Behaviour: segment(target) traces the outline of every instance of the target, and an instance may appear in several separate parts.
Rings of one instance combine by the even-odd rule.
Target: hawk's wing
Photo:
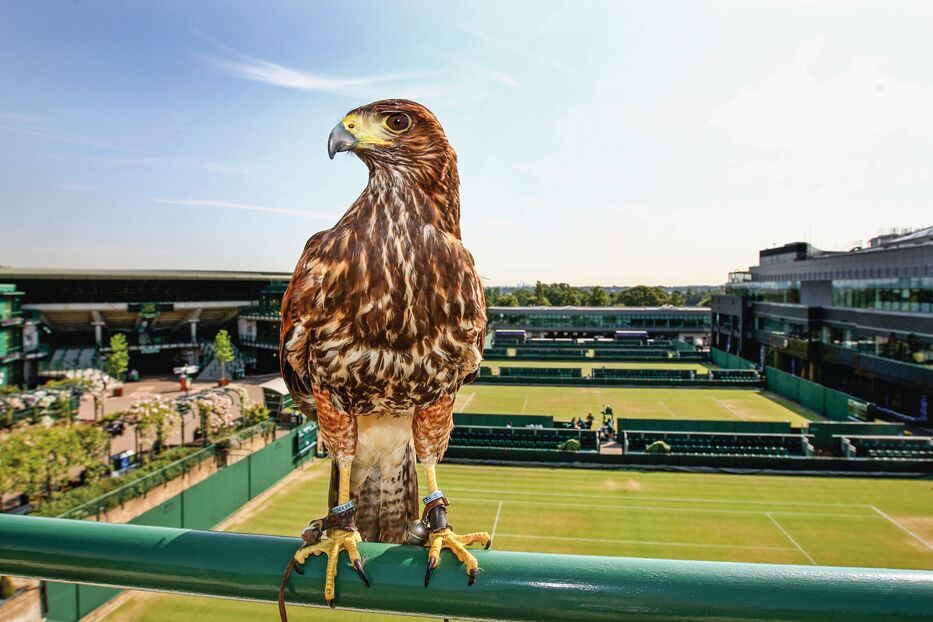
[[[476,345],[481,355],[484,349],[487,324],[486,316],[484,315],[482,326],[477,328]],[[480,306],[484,311],[488,313],[485,298],[485,291],[480,277],[477,274],[478,289],[480,300]],[[463,384],[467,384],[471,383],[476,379],[480,372],[481,365],[476,370],[465,377]]]
[[[319,263],[313,260],[317,258],[320,243],[326,232],[322,231],[311,237],[307,242],[282,300],[280,339],[280,365],[283,378],[295,404],[308,417],[316,420],[316,412],[309,369],[309,339],[312,333],[308,312],[320,292],[322,282]]]

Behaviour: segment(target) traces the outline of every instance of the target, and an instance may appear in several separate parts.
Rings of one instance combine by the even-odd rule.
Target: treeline
[[[594,307],[617,306],[709,306],[711,299],[712,291],[691,289],[667,291],[661,287],[640,285],[613,292],[599,286],[589,287],[575,287],[565,283],[543,283],[539,281],[534,287],[519,288],[511,291],[504,291],[497,287],[486,288],[486,306],[589,306]]]

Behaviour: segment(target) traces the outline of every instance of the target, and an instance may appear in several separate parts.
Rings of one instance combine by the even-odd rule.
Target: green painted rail
[[[342,564],[337,584],[338,607],[447,617],[500,620],[659,621],[837,621],[930,620],[933,615],[933,572],[835,567],[793,566],[558,555],[492,551],[476,552],[483,570],[474,587],[467,587],[465,573],[447,552],[428,589],[423,588],[425,549],[413,547],[366,543],[360,546],[373,587],[365,589],[349,566]],[[293,538],[0,515],[0,574],[119,587],[265,601],[275,601],[282,570],[300,541]],[[322,605],[323,559],[313,559],[303,575],[293,575],[287,593],[290,604]],[[275,607],[270,605],[269,620],[277,619]]]

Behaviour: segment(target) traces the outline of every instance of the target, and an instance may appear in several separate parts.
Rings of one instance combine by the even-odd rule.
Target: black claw
[[[353,565],[361,580],[365,587],[370,588],[370,583],[368,578],[364,571],[360,560],[355,560]]]
[[[490,539],[486,544],[484,548],[486,550],[487,550],[491,549],[492,544],[492,540]]]
[[[431,557],[429,560],[425,575],[424,583],[424,587],[427,588],[434,570],[437,566],[438,562],[436,558]]]
[[[327,599],[326,601],[330,608],[332,608],[332,609],[336,607],[336,603],[335,599]]]
[[[299,573],[297,574],[303,575],[305,574],[304,569],[304,564],[298,563],[296,563],[294,567],[294,572]]]
[[[476,570],[472,569],[469,573],[468,586],[472,586],[475,582],[476,578]]]

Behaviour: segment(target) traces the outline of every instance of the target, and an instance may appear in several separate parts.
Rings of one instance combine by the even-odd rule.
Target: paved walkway
[[[170,376],[143,377],[139,382],[125,383],[123,397],[107,397],[104,404],[104,415],[127,410],[131,405],[140,400],[156,396],[166,399],[171,399],[184,395],[177,378]],[[276,375],[251,376],[233,383],[245,387],[253,403],[263,403],[262,391],[259,385],[276,377]],[[134,426],[127,424],[123,434],[113,438],[110,455],[129,449],[135,449],[135,441]],[[94,401],[92,396],[86,394],[82,397],[78,416],[79,420],[94,421]],[[198,413],[188,412],[185,418],[185,440],[188,444],[194,441],[194,434],[200,423]],[[215,381],[194,382],[189,393],[194,393],[217,386]],[[167,439],[167,444],[178,445],[181,439],[179,430]]]

